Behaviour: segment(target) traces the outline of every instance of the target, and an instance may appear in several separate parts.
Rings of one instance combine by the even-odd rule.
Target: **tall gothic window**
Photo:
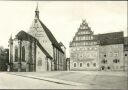
[[[15,62],[19,61],[18,60],[18,49],[19,48],[15,47]]]
[[[23,45],[22,50],[22,61],[25,61],[25,47]]]

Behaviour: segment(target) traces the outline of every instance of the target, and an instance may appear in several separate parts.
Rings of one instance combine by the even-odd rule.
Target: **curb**
[[[44,77],[39,77],[26,75],[17,74],[11,73],[7,73],[9,74],[19,76],[30,78],[41,80],[42,80],[55,83],[60,84],[62,84],[74,86],[79,86],[83,84],[79,83],[68,81],[63,80],[55,79]]]

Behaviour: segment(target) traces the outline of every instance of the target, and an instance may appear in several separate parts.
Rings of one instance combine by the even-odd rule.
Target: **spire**
[[[39,13],[38,4],[37,2],[37,6],[35,12],[35,18],[38,18],[39,20]]]
[[[12,35],[11,33],[10,40],[12,40]]]

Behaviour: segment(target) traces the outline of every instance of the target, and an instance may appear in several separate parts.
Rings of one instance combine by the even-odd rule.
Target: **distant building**
[[[126,54],[124,58],[124,52],[127,53],[126,47],[128,46],[123,42],[128,40],[124,40],[123,32],[117,32],[109,33],[94,35],[93,31],[91,29],[88,25],[86,21],[87,20],[83,20],[83,21],[75,35],[71,43],[70,44],[70,70],[114,70],[112,71],[119,70],[125,70],[126,64],[125,66],[124,59],[125,57],[125,61],[128,62]]]
[[[124,66],[125,68],[124,67],[125,71],[128,71],[128,37],[125,37],[124,40]]]
[[[66,58],[66,70],[69,71],[70,69],[70,58]]]
[[[65,57],[66,51],[64,47],[65,47],[62,43],[58,43],[57,41],[51,32],[43,23],[39,18],[39,14],[38,5],[35,12],[35,18],[28,32],[20,31],[16,36],[14,39],[10,38],[9,43],[10,50],[9,57],[11,67],[11,71],[24,71],[29,72],[27,71],[36,72],[45,71],[66,70],[66,55]]]
[[[7,70],[9,63],[9,49],[1,49],[0,47],[0,71],[7,71]]]

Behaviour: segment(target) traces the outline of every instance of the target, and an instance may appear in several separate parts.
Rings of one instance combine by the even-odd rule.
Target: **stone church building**
[[[66,70],[66,54],[65,49],[66,49],[64,45],[60,42],[59,44],[56,39],[51,32],[43,23],[40,19],[39,16],[39,14],[38,5],[35,11],[35,17],[29,30],[27,31],[29,32],[21,31],[16,35],[14,39],[12,39],[12,36],[9,40],[9,59],[11,70],[12,71],[20,71],[33,72],[50,71],[55,71],[62,70],[60,71]]]
[[[127,70],[128,66],[128,38],[126,37],[124,37],[124,35],[122,31],[120,32],[115,32],[102,34],[94,35],[94,33],[88,25],[89,24],[85,21],[87,20],[83,20],[82,24],[80,24],[80,26],[73,39],[70,43],[70,70],[109,70],[113,71],[122,70]]]

